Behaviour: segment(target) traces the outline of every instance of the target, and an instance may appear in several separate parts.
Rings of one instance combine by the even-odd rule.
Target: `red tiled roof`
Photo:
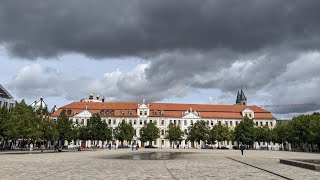
[[[149,103],[150,107],[150,116],[157,117],[182,117],[182,113],[192,108],[193,111],[199,112],[202,118],[214,118],[243,119],[241,113],[244,109],[248,108],[254,111],[255,119],[275,119],[275,117],[269,112],[257,106],[228,105],[197,104],[185,104],[163,103]],[[97,113],[101,113],[99,111],[114,110],[114,116],[129,117],[137,117],[137,110],[139,102],[73,102],[69,104],[61,107],[51,116],[55,117],[60,115],[62,110],[72,110],[72,116],[76,113],[80,113],[87,108],[90,112]],[[133,115],[129,116],[129,110],[132,110]],[[159,112],[157,115],[152,114],[155,110]],[[125,110],[125,115],[120,114],[122,110]],[[159,114],[162,109],[164,111],[164,115]]]

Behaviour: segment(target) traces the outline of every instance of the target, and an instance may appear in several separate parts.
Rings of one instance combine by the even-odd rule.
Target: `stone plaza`
[[[320,154],[293,152],[269,151],[245,150],[243,157],[239,150],[230,150],[176,149],[142,149],[137,150],[125,149],[110,150],[104,149],[85,151],[74,151],[55,153],[48,152],[42,154],[35,151],[30,154],[27,152],[22,153],[0,152],[0,179],[320,179],[320,172],[300,168],[279,163],[279,158],[285,158],[316,159],[320,159]],[[137,160],[115,159],[116,156],[144,153],[148,152],[186,152],[186,154],[179,155],[176,159],[166,160]]]

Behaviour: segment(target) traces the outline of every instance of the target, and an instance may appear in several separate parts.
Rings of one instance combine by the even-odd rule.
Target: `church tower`
[[[236,105],[247,105],[247,99],[242,89],[242,88],[241,86],[241,90],[239,93],[239,90],[237,94]]]

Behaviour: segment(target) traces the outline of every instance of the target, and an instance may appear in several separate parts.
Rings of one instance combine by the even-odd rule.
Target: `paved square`
[[[279,158],[307,158],[320,159],[320,154],[316,154],[293,152],[267,151],[261,151],[249,150],[245,151],[244,156],[240,156],[240,151],[230,150],[211,150],[189,149],[140,149],[137,151],[131,151],[131,149],[108,150],[104,149],[102,150],[92,151],[32,154],[12,154],[0,153],[0,179],[286,179],[260,169],[264,169],[283,176],[289,179],[320,179],[320,172],[300,168],[281,164],[279,162]],[[110,159],[113,157],[125,154],[148,152],[150,151],[165,152],[194,152],[191,154],[180,155],[179,158],[171,160],[136,160]],[[233,160],[234,159],[261,168],[258,169]]]

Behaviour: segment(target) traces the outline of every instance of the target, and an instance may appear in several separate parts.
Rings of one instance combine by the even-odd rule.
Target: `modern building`
[[[148,142],[142,142],[139,140],[141,128],[148,123],[153,123],[160,128],[160,138],[153,142],[152,145],[162,148],[168,148],[173,146],[165,137],[168,125],[171,123],[179,125],[183,131],[187,134],[189,126],[198,121],[202,120],[207,122],[211,127],[217,124],[223,124],[231,128],[236,126],[246,117],[253,119],[256,126],[268,126],[272,129],[276,124],[276,118],[268,111],[257,106],[247,106],[247,100],[242,89],[239,93],[235,105],[192,104],[164,103],[148,103],[144,100],[141,102],[104,102],[104,100],[100,100],[98,95],[95,100],[92,94],[90,95],[88,100],[81,100],[81,102],[73,102],[61,107],[51,115],[52,119],[57,120],[59,116],[63,113],[69,118],[70,122],[80,126],[86,126],[88,121],[92,115],[96,113],[100,114],[102,121],[106,122],[110,127],[115,128],[117,127],[119,122],[124,121],[132,124],[136,132],[136,133],[133,139],[134,143],[138,143],[140,147],[147,145],[149,145]],[[182,140],[180,147],[185,148],[199,146],[193,142]],[[232,146],[232,142],[225,142],[224,146]],[[86,142],[86,144],[83,142],[82,146],[90,146],[91,142]],[[114,140],[115,145],[119,143]],[[100,146],[104,146],[107,144],[100,144]]]
[[[10,110],[15,106],[16,102],[11,94],[0,84],[0,108],[4,107],[9,109]]]

